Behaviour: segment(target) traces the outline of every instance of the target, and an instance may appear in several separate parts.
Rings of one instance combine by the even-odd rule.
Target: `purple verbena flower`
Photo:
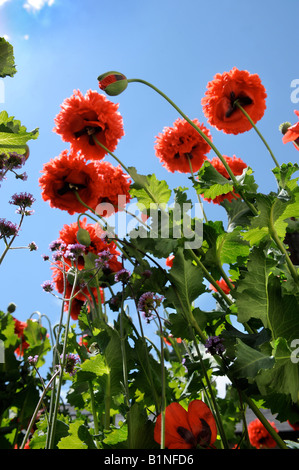
[[[27,207],[31,207],[32,205],[35,201],[35,199],[32,194],[25,192],[24,192],[17,194],[17,193],[13,195],[9,203],[18,206],[23,212]]]
[[[225,347],[223,344],[223,339],[218,336],[213,336],[209,337],[205,344],[206,352],[208,352],[212,355],[216,355],[216,354],[220,355],[225,351]]]
[[[68,245],[65,253],[65,257],[74,261],[77,259],[78,259],[78,257],[83,255],[86,249],[86,246],[78,243],[74,244],[72,244]]]
[[[39,248],[38,247],[35,242],[32,242],[28,244],[28,247],[30,251],[35,251]]]
[[[38,361],[38,357],[39,359],[38,355],[33,356],[35,357],[31,356],[28,357],[28,362],[33,365],[35,365]]]
[[[8,221],[5,219],[0,219],[0,239],[3,238],[8,238],[12,236],[14,236],[18,234],[18,229],[17,225],[13,224],[12,222]]]
[[[79,356],[72,353],[70,353],[65,356],[65,372],[69,373],[72,377],[76,372],[75,367],[76,366],[78,362],[80,362]],[[63,360],[63,355],[60,356],[61,360],[62,362]]]
[[[54,290],[53,283],[50,281],[45,281],[42,285],[43,290],[46,292],[52,292]]]
[[[130,271],[126,270],[128,269],[123,268],[115,274],[115,282],[119,282],[126,283],[128,282],[131,275]]]
[[[137,307],[139,311],[143,313],[145,318],[149,319],[153,317],[153,313],[156,309],[156,308],[160,306],[163,299],[163,297],[160,297],[152,292],[147,292],[143,294],[140,296]]]
[[[62,240],[58,239],[53,241],[52,241],[49,246],[50,251],[54,251],[61,250],[66,248],[66,246]]]
[[[103,250],[102,252],[98,253],[98,257],[95,261],[95,266],[97,269],[108,268],[109,268],[109,262],[113,257],[113,255],[107,250]]]

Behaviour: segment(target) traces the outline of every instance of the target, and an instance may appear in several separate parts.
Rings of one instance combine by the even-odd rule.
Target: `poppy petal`
[[[194,400],[189,403],[188,410],[188,417],[189,427],[191,428],[192,432],[199,442],[205,438],[205,437],[209,436],[209,440],[208,445],[214,443],[216,439],[217,435],[217,428],[215,420],[213,415],[210,409],[203,401],[199,400]],[[210,429],[210,433],[208,432],[207,425]]]
[[[165,416],[165,448],[181,449],[185,449],[192,448],[192,445],[184,440],[184,439],[178,432],[178,427],[184,428],[190,432],[191,432],[190,426],[188,420],[188,414],[186,410],[178,403],[174,402],[166,407]],[[154,432],[154,438],[156,442],[161,443],[161,413],[157,419]]]

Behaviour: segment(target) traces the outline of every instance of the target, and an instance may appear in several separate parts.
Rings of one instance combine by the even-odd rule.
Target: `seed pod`
[[[126,88],[128,84],[127,78],[122,74],[118,72],[111,71],[103,74],[98,77],[99,85],[100,89],[104,91],[109,95],[114,96],[115,96],[123,92]]]
[[[89,233],[86,229],[80,228],[79,229],[77,233],[77,239],[79,243],[85,246],[89,246],[91,242],[90,234]]]

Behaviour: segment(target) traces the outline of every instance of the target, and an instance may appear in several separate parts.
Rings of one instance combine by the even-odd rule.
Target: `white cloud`
[[[24,6],[25,9],[30,12],[35,12],[40,10],[45,6],[51,6],[54,4],[55,0],[26,0],[23,6]],[[6,0],[0,0],[0,2],[3,1],[8,1]]]
[[[11,0],[0,0],[0,7],[9,1]]]
[[[23,37],[24,40],[28,40],[29,39],[29,35],[27,34],[26,33]]]

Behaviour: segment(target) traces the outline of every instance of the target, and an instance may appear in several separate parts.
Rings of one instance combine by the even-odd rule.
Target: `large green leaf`
[[[299,364],[291,360],[291,351],[286,340],[283,338],[279,338],[275,341],[273,355],[275,359],[275,366],[270,370],[261,371],[260,375],[257,378],[257,383],[261,393],[267,394],[272,392],[285,394],[286,395],[290,395],[293,402],[297,404],[299,385]]]
[[[16,71],[14,54],[13,47],[11,44],[2,37],[0,39],[0,77],[4,77],[8,76],[12,77],[15,75]]]
[[[0,153],[9,156],[10,153],[15,152],[19,154],[25,154],[27,150],[27,142],[32,139],[36,139],[38,136],[38,130],[37,128],[30,132],[27,132],[26,126],[22,126],[19,120],[15,120],[13,116],[8,116],[8,114],[5,110],[0,113]]]
[[[182,312],[190,311],[192,302],[202,293],[205,291],[205,287],[203,283],[203,274],[201,269],[193,264],[193,262],[185,257],[185,251],[181,248],[179,248],[176,253],[173,263],[168,275],[171,285],[167,291],[167,301],[171,302],[178,312]]]
[[[171,191],[169,188],[165,180],[159,181],[154,174],[147,176],[143,183],[143,187],[140,187],[140,180],[136,188],[134,184],[131,186],[130,193],[132,197],[137,197],[138,201],[137,205],[144,209],[149,209],[152,207],[157,207],[158,204],[162,207],[168,203],[171,195]]]
[[[299,305],[298,298],[294,295],[282,295],[282,292],[279,279],[275,278],[271,278],[268,286],[269,306],[268,320],[272,333],[274,339],[284,338],[290,343],[294,339],[299,338]]]
[[[231,366],[231,371],[235,377],[240,378],[255,378],[260,370],[272,368],[274,364],[274,359],[254,348],[249,347],[238,338],[237,339],[236,354],[237,358],[232,367]]]
[[[247,232],[244,232],[242,236],[246,240],[253,246],[254,245],[258,246],[261,242],[270,238],[274,230],[278,236],[283,239],[286,233],[287,224],[286,220],[291,217],[299,217],[299,199],[297,194],[292,200],[288,201],[280,199],[275,195],[266,196],[260,193],[257,197],[257,205],[259,213],[256,217],[252,218],[251,224]]]
[[[69,435],[61,438],[57,445],[58,449],[79,449],[96,448],[96,447],[92,439],[90,434],[83,421],[78,419],[71,423],[70,422],[68,433]]]
[[[275,262],[267,257],[262,247],[255,247],[250,254],[247,265],[247,270],[243,278],[239,280],[236,291],[234,293],[237,308],[238,320],[242,323],[248,322],[249,318],[256,318],[260,319],[265,327],[268,327],[269,300],[268,295],[268,278],[272,268],[275,266]]]

